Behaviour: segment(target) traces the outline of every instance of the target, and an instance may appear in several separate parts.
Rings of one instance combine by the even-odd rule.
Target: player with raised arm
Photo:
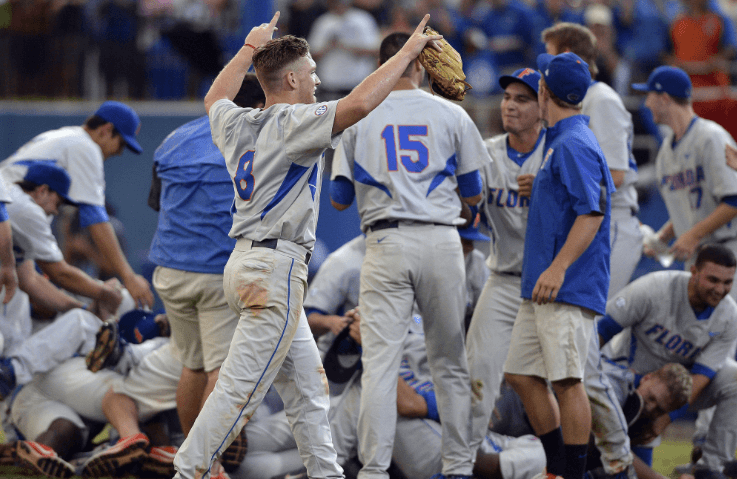
[[[92,240],[110,266],[115,271],[138,304],[149,307],[153,306],[153,297],[148,282],[141,276],[135,273],[123,254],[104,206],[105,194],[104,161],[113,156],[120,155],[126,146],[135,153],[140,154],[142,150],[136,139],[140,126],[140,119],[133,109],[123,103],[109,101],[102,104],[94,114],[81,126],[70,126],[42,133],[28,142],[0,164],[0,172],[8,184],[23,180],[29,164],[40,161],[52,161],[66,170],[73,179],[69,197],[79,205],[81,225],[89,230]]]
[[[223,155],[234,183],[233,227],[229,235],[238,239],[224,272],[224,289],[229,306],[241,316],[218,380],[175,459],[177,477],[204,478],[226,474],[214,462],[252,415],[273,382],[282,398],[304,463],[310,477],[343,477],[331,441],[327,413],[329,401],[318,351],[301,307],[307,280],[307,266],[315,240],[324,150],[337,146],[341,132],[361,119],[383,101],[400,76],[427,43],[439,38],[421,33],[430,16],[425,17],[400,55],[364,80],[345,99],[316,105],[315,90],[320,83],[306,41],[292,36],[271,40],[279,15],[277,11],[271,22],[254,28],[246,37],[244,45],[217,77],[205,98],[205,107],[210,118],[213,140]],[[232,102],[251,63],[266,94],[265,109],[239,108]]]
[[[486,195],[480,208],[492,238],[487,265],[491,271],[476,307],[466,339],[468,360],[473,392],[472,448],[476,449],[483,441],[503,377],[503,365],[507,355],[513,324],[522,300],[520,296],[523,249],[532,181],[541,164],[545,133],[542,127],[537,96],[540,74],[532,68],[525,68],[499,78],[499,84],[504,90],[501,106],[503,128],[507,132],[484,141],[493,162],[483,167]]]
[[[733,252],[737,251],[737,222],[733,221],[737,213],[737,172],[727,167],[725,150],[728,145],[735,147],[735,142],[726,130],[715,122],[698,117],[694,112],[691,99],[692,87],[689,77],[683,70],[675,67],[661,66],[652,71],[646,83],[632,85],[633,89],[647,92],[645,106],[651,110],[654,122],[669,126],[672,131],[664,138],[656,158],[656,177],[660,192],[669,214],[669,220],[658,232],[658,239],[665,244],[675,239],[670,249],[676,260],[685,261],[687,267],[693,264],[694,254],[699,245],[708,242],[724,244]],[[737,298],[737,288],[731,291],[732,298]],[[645,253],[651,255],[655,253],[646,247]]]
[[[402,343],[407,333],[415,300],[423,317],[428,359],[438,394],[438,408],[443,430],[443,474],[450,477],[471,476],[474,457],[469,444],[469,428],[471,393],[465,352],[463,320],[466,301],[464,259],[458,231],[454,225],[462,209],[456,186],[465,202],[475,205],[481,198],[482,182],[479,170],[491,161],[476,126],[462,107],[418,89],[424,71],[418,60],[409,64],[386,101],[362,121],[346,131],[334,157],[331,188],[331,202],[339,211],[346,208],[356,199],[361,221],[361,228],[366,234],[366,254],[361,271],[360,294],[363,375],[359,424],[359,458],[364,466],[358,477],[386,477],[391,458],[396,420],[396,377],[401,359]],[[380,48],[379,70],[395,63],[413,40],[407,34],[395,33],[384,39]]]

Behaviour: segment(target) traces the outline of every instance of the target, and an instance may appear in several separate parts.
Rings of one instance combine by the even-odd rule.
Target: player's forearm
[[[314,336],[318,337],[335,329],[341,329],[348,324],[347,320],[344,317],[336,315],[326,315],[316,312],[312,312],[307,316],[308,324]]]
[[[0,223],[0,264],[3,266],[15,265],[15,261],[12,246],[12,231],[10,221],[7,220]]]
[[[622,170],[610,170],[610,173],[615,187],[618,188],[623,184],[626,172]]]
[[[93,243],[97,248],[108,267],[117,274],[124,283],[135,274],[124,255],[112,226],[109,222],[101,222],[89,226],[88,229]]]
[[[574,222],[563,246],[552,262],[551,266],[564,271],[583,254],[595,237],[603,221],[604,216],[599,214],[588,214],[584,215],[579,215]]]
[[[364,118],[384,100],[392,90],[405,70],[414,59],[408,51],[401,50],[375,71],[366,78],[348,95],[338,102],[333,130],[334,134],[342,131]]]
[[[63,261],[55,262],[51,263],[38,261],[38,264],[40,268],[55,284],[68,291],[93,299],[99,299],[103,294],[103,283],[92,278],[81,270]]]
[[[692,374],[692,389],[691,394],[688,401],[688,404],[693,404],[699,396],[703,390],[707,387],[711,380],[707,376],[700,374]]]
[[[663,225],[657,233],[660,240],[661,241],[667,244],[673,239],[675,238],[675,234],[673,226],[672,221],[668,221],[667,223]]]
[[[397,412],[401,417],[416,418],[425,418],[428,413],[428,408],[425,399],[414,390],[402,377],[398,378],[397,393]]]
[[[206,111],[209,115],[209,108],[217,101],[221,99],[234,99],[239,90],[245,76],[252,63],[254,48],[244,45],[218,75],[214,81],[205,97],[204,102]]]
[[[64,312],[74,308],[78,308],[83,306],[83,304],[62,291],[53,284],[47,279],[39,274],[35,269],[32,261],[26,261],[18,268],[19,288],[28,294],[30,300],[38,304],[44,308],[60,312]]]
[[[737,208],[721,202],[708,216],[693,226],[689,231],[697,237],[699,241],[708,236],[721,227],[729,222],[737,216]]]

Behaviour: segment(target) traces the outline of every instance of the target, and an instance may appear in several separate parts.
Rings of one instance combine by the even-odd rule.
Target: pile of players
[[[680,414],[714,408],[700,420],[699,457],[684,471],[699,478],[729,475],[737,444],[737,306],[730,294],[736,266],[737,173],[728,167],[725,154],[734,141],[719,125],[693,115],[689,76],[675,67],[659,67],[641,89],[656,121],[671,128],[656,158],[657,181],[671,219],[643,248],[635,186],[637,174],[631,151],[632,121],[618,94],[595,79],[595,37],[584,27],[563,22],[542,32],[547,51],[535,65],[501,78],[503,134],[484,141],[463,108],[420,89],[424,73],[416,56],[440,37],[423,35],[427,15],[412,34],[391,34],[382,42],[378,69],[343,99],[317,104],[314,92],[320,83],[306,41],[289,35],[271,40],[279,15],[253,30],[204,98],[208,115],[174,130],[155,152],[151,204],[160,214],[150,258],[158,265],[152,281],[166,308],[166,318],[125,311],[152,303],[147,283],[131,271],[111,233],[104,207],[103,160],[128,148],[139,153],[137,115],[123,103],[107,102],[84,125],[41,134],[0,165],[6,192],[0,256],[6,299],[2,329],[6,341],[0,366],[0,391],[9,405],[9,421],[18,437],[2,457],[53,477],[135,474],[192,478],[259,477],[444,477],[556,478],[661,476],[648,467],[662,431]],[[133,304],[125,304],[120,283],[99,283],[63,261],[46,219],[64,202],[76,205],[95,245],[123,280]],[[308,288],[307,268],[315,242],[325,149],[334,149],[330,202],[341,211],[356,201],[363,233],[331,255]],[[667,249],[689,269],[653,273],[628,283],[641,255]],[[61,313],[52,324],[30,337],[31,301]],[[97,424],[111,423],[120,439],[81,456]],[[489,233],[491,253],[485,265],[473,242],[489,238],[478,231],[480,220]],[[177,419],[160,424],[152,419],[176,407]]]

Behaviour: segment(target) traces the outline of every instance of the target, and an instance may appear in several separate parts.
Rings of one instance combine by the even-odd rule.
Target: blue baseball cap
[[[479,231],[478,225],[478,221],[474,221],[474,223],[465,228],[458,228],[458,232],[461,238],[468,240],[475,241],[482,241],[486,242],[490,241],[490,238]]]
[[[670,96],[680,98],[689,98],[692,93],[692,86],[691,81],[687,73],[680,68],[669,66],[660,66],[653,70],[649,76],[647,83],[636,83],[631,85],[634,90],[648,92],[657,92],[668,93]]]
[[[592,81],[587,63],[574,53],[566,52],[558,55],[540,54],[537,58],[537,66],[548,88],[561,100],[574,105],[582,101]]]
[[[64,169],[50,161],[34,161],[29,163],[27,170],[23,180],[39,185],[48,185],[49,189],[57,193],[62,199],[65,202],[72,205],[78,205],[68,195],[71,183],[71,179],[68,173]]]
[[[160,329],[158,323],[155,322],[156,313],[151,312],[140,309],[135,309],[126,313],[121,316],[118,324],[119,328],[120,336],[129,343],[135,344],[139,344],[149,339],[159,336]]]
[[[142,153],[142,149],[136,139],[137,134],[140,129],[140,119],[134,110],[130,107],[122,103],[115,101],[105,101],[94,114],[104,120],[113,124],[116,130],[120,133],[129,149],[138,154]]]
[[[538,93],[539,83],[541,76],[539,72],[531,68],[523,68],[517,70],[510,75],[504,75],[499,78],[498,83],[502,89],[506,89],[509,84],[515,82],[521,83],[531,88],[536,94]]]

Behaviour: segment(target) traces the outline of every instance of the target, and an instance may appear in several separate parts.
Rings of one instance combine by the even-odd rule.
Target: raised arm
[[[412,61],[416,59],[427,43],[443,37],[436,35],[431,36],[423,35],[424,28],[431,16],[427,13],[410,38],[401,50],[360,83],[351,93],[338,102],[333,129],[333,134],[339,133],[359,121],[366,116],[384,100],[392,90],[403,73]],[[431,43],[434,47],[440,50],[438,45]]]
[[[276,29],[276,24],[281,14],[278,10],[273,17],[269,24],[263,24],[253,28],[246,38],[244,44],[238,52],[217,76],[205,97],[204,102],[206,111],[209,115],[209,108],[217,101],[223,99],[233,100],[238,92],[245,76],[252,63],[253,51],[272,39],[273,33]]]

